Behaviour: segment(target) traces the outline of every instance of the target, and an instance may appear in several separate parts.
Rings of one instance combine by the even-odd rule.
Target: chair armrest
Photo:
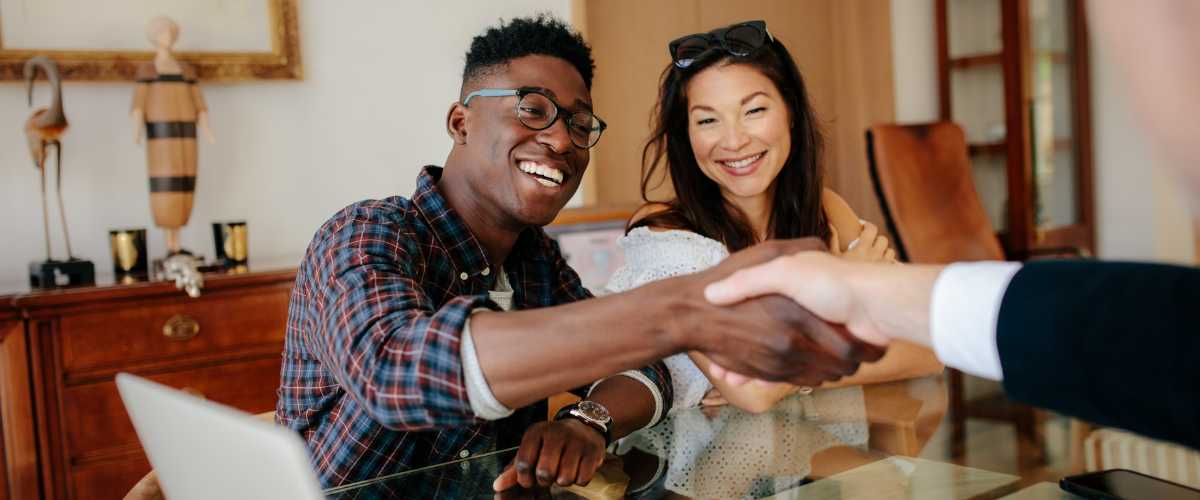
[[[948,410],[948,400],[944,376],[936,375],[922,378],[864,385],[864,402],[869,426],[870,448],[896,455],[917,456],[939,425]]]

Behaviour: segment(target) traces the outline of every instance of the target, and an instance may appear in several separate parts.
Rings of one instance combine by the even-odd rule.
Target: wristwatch
[[[577,403],[565,406],[556,413],[554,420],[557,421],[566,418],[573,418],[595,429],[603,435],[606,446],[611,443],[611,435],[610,426],[612,419],[607,409],[602,405],[596,402],[588,400],[584,400]]]

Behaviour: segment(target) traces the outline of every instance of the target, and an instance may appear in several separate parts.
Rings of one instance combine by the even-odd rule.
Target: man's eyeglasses
[[[767,30],[765,21],[757,20],[735,24],[705,33],[687,35],[676,39],[668,44],[673,63],[676,67],[681,69],[689,67],[700,55],[713,48],[720,48],[735,56],[744,57],[749,55],[773,38]]]
[[[520,122],[529,129],[540,131],[551,127],[561,115],[565,115],[568,134],[574,146],[586,149],[594,146],[607,126],[603,121],[588,111],[571,111],[564,108],[548,96],[536,89],[528,88],[519,89],[482,89],[469,93],[462,102],[463,106],[468,106],[470,101],[476,96],[489,97],[518,96],[516,113]]]

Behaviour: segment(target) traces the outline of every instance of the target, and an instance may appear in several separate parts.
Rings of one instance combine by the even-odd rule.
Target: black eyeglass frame
[[[514,109],[518,119],[525,127],[537,131],[545,130],[553,126],[557,121],[559,117],[565,114],[569,137],[574,146],[584,149],[590,149],[598,143],[607,125],[603,120],[593,113],[586,111],[571,111],[560,105],[557,101],[538,89],[534,88],[524,87],[525,88],[511,89],[485,88],[474,91],[465,96],[461,104],[469,108],[469,102],[475,97],[501,97],[514,96],[518,97],[517,103]],[[532,126],[523,119],[520,108],[525,97],[531,94],[536,94],[548,100],[555,109],[554,116],[550,118],[546,125],[541,127]],[[598,127],[593,128],[589,122],[586,127],[589,131],[589,137],[592,131],[597,131],[595,140],[585,146],[576,142],[574,135],[570,133],[570,128],[576,126],[575,115],[588,115],[598,123]]]
[[[704,33],[699,33],[682,36],[670,42],[668,46],[673,65],[679,69],[684,69],[690,66],[698,56],[714,48],[718,47],[735,56],[744,57],[749,55],[774,39],[763,20],[754,20],[734,24]],[[759,39],[753,43],[747,43],[751,46],[748,51],[742,52],[735,50],[731,45],[727,35],[732,30],[745,27],[754,28],[759,34]],[[693,39],[700,39],[706,43],[707,47],[692,58],[679,58],[678,50],[682,44]],[[740,44],[748,41],[739,40]]]

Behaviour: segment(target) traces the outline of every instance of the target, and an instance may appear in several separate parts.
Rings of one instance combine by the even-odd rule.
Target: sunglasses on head
[[[674,65],[681,69],[689,67],[699,56],[712,49],[719,48],[735,56],[744,57],[749,55],[773,38],[767,30],[765,21],[757,20],[734,24],[708,32],[688,35],[676,39],[669,43],[669,49]]]

